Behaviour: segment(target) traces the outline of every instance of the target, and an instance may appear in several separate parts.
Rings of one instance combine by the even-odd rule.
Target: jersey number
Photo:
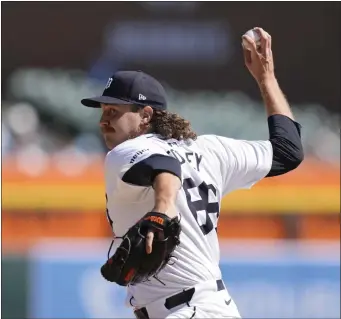
[[[183,188],[185,192],[188,206],[199,226],[204,235],[206,235],[212,231],[215,227],[210,216],[210,215],[214,214],[214,218],[217,220],[219,216],[219,206],[218,202],[209,203],[209,190],[211,190],[214,194],[216,196],[217,191],[215,187],[211,184],[207,184],[203,182],[198,186],[196,186],[192,178],[186,178],[183,182]],[[201,199],[194,201],[191,200],[191,195],[189,190],[197,187],[199,195]],[[198,212],[205,212],[206,214],[205,219],[206,217],[206,222],[202,226],[200,222],[199,224]]]

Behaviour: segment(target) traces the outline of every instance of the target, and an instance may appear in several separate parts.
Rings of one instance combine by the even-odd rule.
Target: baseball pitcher
[[[114,240],[109,250],[107,260],[101,268],[101,273],[106,280],[127,287],[127,304],[132,307],[136,318],[240,318],[239,312],[222,279],[219,263],[218,222],[221,202],[224,196],[237,189],[247,189],[263,178],[284,174],[298,167],[304,158],[300,135],[300,126],[295,120],[275,77],[270,35],[261,28],[254,28],[260,38],[259,46],[247,35],[242,39],[248,43],[248,49],[243,49],[246,66],[258,84],[268,116],[269,139],[262,141],[247,141],[212,135],[196,136],[188,121],[168,111],[164,88],[156,79],[140,71],[118,71],[110,78],[101,96],[84,99],[80,102],[87,107],[101,108],[100,128],[109,151],[105,161],[105,176],[107,207],[107,217],[113,230]]]

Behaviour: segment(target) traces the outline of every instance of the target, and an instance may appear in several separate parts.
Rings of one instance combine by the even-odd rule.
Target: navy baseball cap
[[[144,106],[150,105],[152,108],[164,110],[167,108],[166,95],[164,88],[155,78],[141,71],[118,71],[111,77],[110,77],[106,85],[102,96],[98,96],[84,99],[80,102],[87,107],[100,108],[100,103],[117,105],[120,104],[134,104]]]

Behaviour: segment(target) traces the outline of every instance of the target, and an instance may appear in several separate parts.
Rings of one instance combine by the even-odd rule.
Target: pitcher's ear
[[[141,114],[140,112],[142,119],[142,120],[144,124],[148,124],[150,122],[153,115],[153,110],[150,106],[146,106],[141,110]]]

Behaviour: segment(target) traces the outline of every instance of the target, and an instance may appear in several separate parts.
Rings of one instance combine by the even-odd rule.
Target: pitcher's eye
[[[109,108],[108,114],[112,116],[116,114],[118,112],[116,110],[111,108],[110,110]]]

